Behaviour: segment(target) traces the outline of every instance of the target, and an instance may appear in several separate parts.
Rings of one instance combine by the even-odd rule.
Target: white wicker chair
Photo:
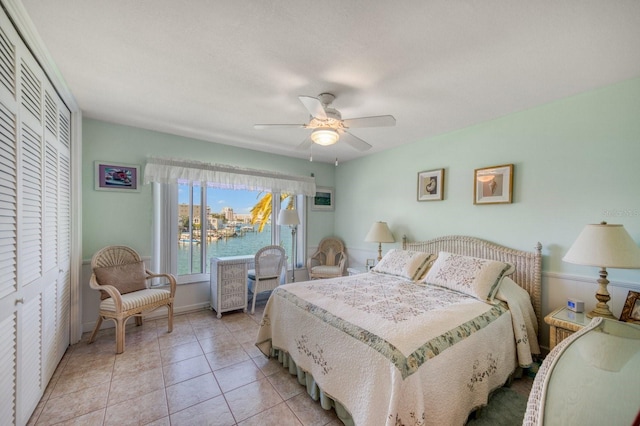
[[[321,241],[316,252],[307,260],[307,268],[310,279],[330,278],[342,276],[344,272],[346,257],[344,246],[341,240],[335,237],[327,237]]]
[[[255,270],[249,271],[249,283],[253,293],[251,314],[255,314],[255,304],[258,294],[265,291],[271,291],[280,285],[284,264],[286,257],[285,251],[281,246],[275,245],[271,245],[259,249],[255,256]]]
[[[95,339],[103,320],[113,320],[116,325],[116,354],[124,353],[125,345],[125,324],[130,317],[135,316],[137,325],[142,325],[142,315],[165,305],[168,309],[168,332],[172,332],[173,324],[173,304],[176,288],[176,281],[174,276],[169,274],[155,274],[147,270],[137,252],[127,246],[108,246],[95,253],[91,260],[92,274],[90,281],[90,287],[101,292],[103,299],[100,304],[98,320],[88,343],[92,343]],[[162,277],[168,280],[170,289],[155,289],[149,288],[149,279]]]

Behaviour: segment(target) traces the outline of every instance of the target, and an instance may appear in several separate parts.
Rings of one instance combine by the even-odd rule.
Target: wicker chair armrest
[[[97,281],[95,274],[93,272],[90,281],[90,287],[95,290],[104,291],[113,299],[115,307],[115,312],[118,313],[122,311],[122,298],[120,293],[116,287],[109,285],[100,285]]]
[[[175,277],[171,274],[157,274],[152,272],[148,270],[145,270],[147,275],[147,279],[158,278],[165,278],[169,281],[171,297],[174,297],[175,295],[177,285]]]
[[[317,251],[307,259],[307,269],[310,270],[311,268],[315,266],[321,265],[323,264],[322,259],[323,253],[319,251]]]
[[[344,271],[344,268],[347,258],[344,252],[341,252],[340,254],[339,261],[338,265],[339,265],[341,271]]]

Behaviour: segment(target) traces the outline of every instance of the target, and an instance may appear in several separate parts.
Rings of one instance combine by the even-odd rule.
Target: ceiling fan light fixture
[[[315,129],[311,135],[311,138],[314,143],[324,146],[328,146],[334,144],[338,141],[339,137],[339,133],[335,129],[329,128],[319,128]]]

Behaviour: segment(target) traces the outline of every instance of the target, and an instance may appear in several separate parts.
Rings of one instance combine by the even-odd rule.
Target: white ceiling
[[[83,116],[293,157],[307,158],[310,152],[295,150],[311,131],[304,129],[254,130],[254,123],[307,123],[309,116],[297,97],[330,92],[338,96],[333,105],[344,118],[388,114],[396,117],[397,127],[351,130],[374,147],[364,154],[341,142],[331,147],[313,146],[314,161],[344,161],[468,126],[605,85],[640,76],[640,0],[411,0],[401,1],[345,0],[316,1],[300,0],[198,0],[23,0],[23,3],[84,114]]]

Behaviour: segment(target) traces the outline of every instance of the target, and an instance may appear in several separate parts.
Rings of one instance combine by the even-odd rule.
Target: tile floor
[[[128,325],[125,352],[116,356],[113,329],[103,330],[93,344],[87,346],[88,333],[84,335],[82,341],[70,347],[59,364],[41,400],[29,421],[29,425],[217,425],[275,425],[342,426],[334,411],[326,411],[308,396],[304,387],[274,360],[268,360],[253,346],[264,307],[264,303],[256,306],[256,316],[240,312],[224,314],[221,320],[210,310],[174,316],[174,332],[166,334],[166,319],[147,320],[142,327]],[[524,381],[517,384],[527,395],[532,383]]]

